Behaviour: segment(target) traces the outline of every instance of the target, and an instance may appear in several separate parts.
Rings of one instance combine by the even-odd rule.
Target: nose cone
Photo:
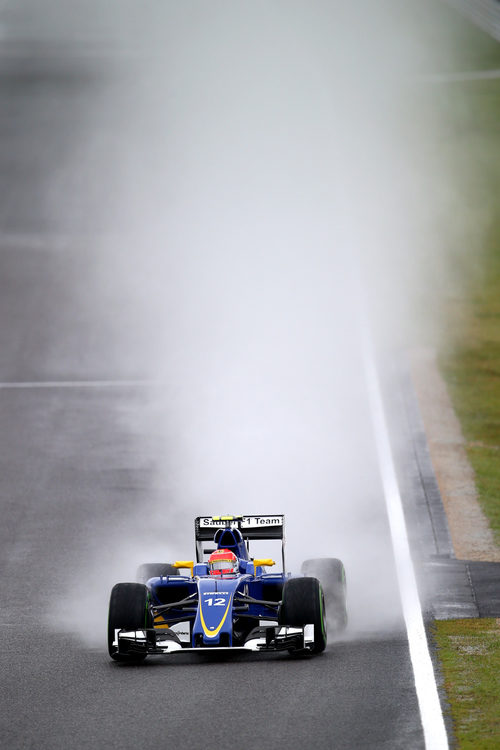
[[[232,613],[233,599],[239,583],[239,578],[235,577],[229,578],[220,576],[209,579],[202,579],[198,580],[199,601],[198,610],[193,629],[193,646],[199,643],[201,634],[203,645],[220,645],[222,635],[224,644],[232,645],[232,628],[233,622]]]

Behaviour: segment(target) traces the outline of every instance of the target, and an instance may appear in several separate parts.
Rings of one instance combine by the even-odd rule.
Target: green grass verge
[[[500,747],[500,717],[498,697],[500,693],[500,622],[492,619],[472,620],[439,621],[435,623],[433,635],[438,647],[444,675],[444,684],[450,705],[456,739],[461,750],[495,750]]]
[[[500,80],[491,85],[490,106],[495,99],[496,114],[496,135],[493,128],[482,130],[482,138],[478,139],[478,129],[473,130],[477,141],[471,136],[471,149],[478,148],[479,139],[481,150],[491,152],[491,161],[485,170],[483,186],[486,201],[490,204],[491,217],[480,253],[481,268],[468,298],[451,300],[448,324],[449,341],[453,342],[453,347],[441,353],[439,362],[448,387],[451,399],[462,426],[469,458],[476,475],[480,502],[490,522],[498,544],[500,544],[500,215],[494,216],[493,205],[500,206]],[[469,95],[473,98],[482,92],[475,91]]]
[[[449,351],[442,354],[440,358],[441,369],[445,377],[453,404],[462,426],[469,458],[475,472],[480,502],[494,532],[497,543],[500,544],[500,215],[492,222],[486,238],[483,253],[483,278],[468,301],[464,300],[459,312],[450,318],[450,326],[460,324],[460,336],[455,329],[450,331],[450,338],[458,343]],[[492,189],[500,207],[500,181]],[[498,101],[498,118],[500,123],[500,81],[497,93]],[[500,172],[500,138],[496,146]]]
[[[448,300],[448,319],[446,340],[452,344],[440,353],[439,363],[448,386],[453,404],[462,426],[469,458],[476,475],[480,503],[491,524],[496,540],[500,545],[500,79],[448,84],[446,88],[446,105],[451,113],[453,128],[448,146],[448,159],[460,161],[467,186],[463,190],[465,202],[476,207],[476,216],[480,214],[485,222],[481,240],[467,258],[470,280],[462,295]],[[470,36],[472,58],[486,68],[496,60],[494,67],[499,67],[500,44],[473,29]],[[466,61],[469,54],[463,49],[459,54]],[[481,46],[485,54],[481,60]]]
[[[500,79],[448,83],[443,88],[442,106],[450,123],[447,142],[441,144],[450,163],[458,164],[463,181],[464,211],[472,207],[472,214],[484,220],[484,230],[479,241],[469,248],[463,265],[470,280],[455,296],[447,299],[447,332],[439,362],[466,439],[468,456],[475,472],[480,502],[495,534],[496,540],[500,545]],[[500,624],[495,619],[436,621],[434,632],[457,743],[460,750],[493,750],[500,747]],[[476,29],[446,6],[438,4],[432,12],[442,19],[436,27],[442,35],[441,42],[455,50],[449,57],[448,71],[500,69],[500,44]]]

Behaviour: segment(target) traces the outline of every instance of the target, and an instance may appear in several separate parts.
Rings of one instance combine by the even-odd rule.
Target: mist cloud
[[[192,518],[200,512],[286,512],[289,526],[290,560],[296,565],[314,554],[343,557],[352,583],[353,628],[394,623],[388,604],[394,582],[384,583],[390,552],[380,547],[381,524],[372,510],[377,501],[376,463],[366,411],[358,325],[359,301],[352,275],[359,274],[375,337],[385,351],[417,339],[439,340],[438,308],[432,303],[462,247],[448,230],[460,201],[449,167],[440,158],[445,122],[423,75],[439,68],[441,51],[430,48],[414,9],[401,3],[289,2],[144,3],[139,11],[121,12],[120,42],[130,53],[114,59],[112,83],[88,115],[80,145],[95,165],[95,178],[108,186],[100,204],[105,226],[89,276],[90,302],[102,333],[114,342],[110,362],[125,371],[163,382],[164,387],[152,390],[138,420],[158,436],[154,455],[157,491],[144,501],[157,546],[178,549],[178,533],[172,517],[191,533]],[[129,540],[132,557],[153,552],[145,529],[144,544]],[[127,543],[120,537],[118,559]]]

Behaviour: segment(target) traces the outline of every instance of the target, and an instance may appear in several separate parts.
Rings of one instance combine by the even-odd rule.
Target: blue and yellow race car
[[[124,662],[140,662],[147,656],[230,649],[259,652],[286,651],[292,654],[318,654],[326,648],[328,626],[338,633],[347,624],[345,569],[340,559],[328,558],[306,560],[302,566],[302,575],[296,576],[286,573],[284,515],[200,516],[195,521],[196,561],[140,565],[138,572],[139,582],[115,584],[111,592],[108,626],[108,646],[111,659]],[[254,540],[281,540],[282,573],[266,572],[276,564],[271,558],[250,558],[249,543]]]

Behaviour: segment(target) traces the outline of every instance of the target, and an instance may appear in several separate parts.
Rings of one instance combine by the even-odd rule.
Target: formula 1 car
[[[137,576],[140,582],[116,584],[112,589],[109,607],[108,634],[109,655],[116,661],[138,663],[151,654],[163,655],[220,650],[242,650],[258,652],[287,651],[291,654],[318,654],[325,649],[327,641],[327,624],[338,632],[347,624],[345,571],[341,560],[327,558],[304,561],[301,577],[285,573],[285,540],[283,515],[197,517],[195,521],[196,561],[140,565]],[[283,573],[268,573],[266,568],[276,565],[272,558],[251,559],[249,552],[250,540],[281,540]],[[207,542],[213,545],[208,550],[204,546]],[[189,571],[187,575],[180,575],[181,570]]]

